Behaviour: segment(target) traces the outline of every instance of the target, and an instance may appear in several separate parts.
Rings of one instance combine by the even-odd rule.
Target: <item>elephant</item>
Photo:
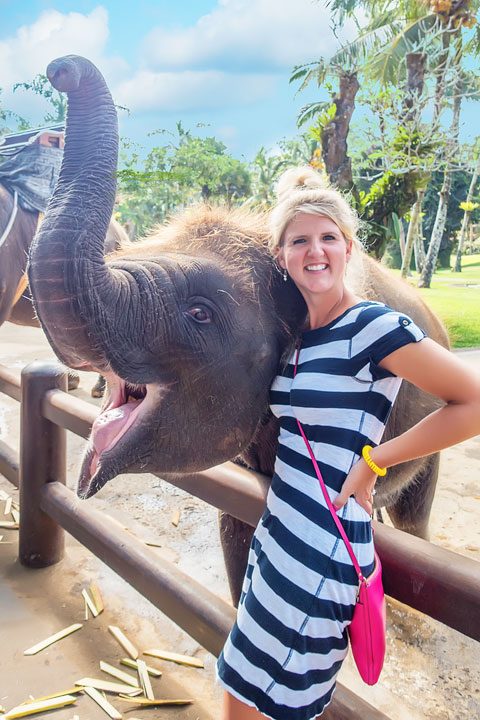
[[[19,203],[12,227],[4,236],[14,208],[14,196],[0,181],[0,238],[4,238],[0,245],[0,326],[7,320],[17,325],[41,327],[34,311],[31,295],[26,280],[26,268],[29,250],[37,228],[39,211],[27,211]],[[107,233],[104,252],[111,252],[130,241],[122,226],[112,218]],[[92,391],[93,397],[101,397],[105,380],[100,376]],[[77,373],[72,372],[69,377],[69,389],[78,387],[79,377]]]
[[[107,86],[99,70],[85,58],[68,56],[52,61],[46,73],[56,90],[67,91],[69,106],[65,153],[60,179],[42,225],[31,248],[28,275],[38,317],[50,343],[60,360],[73,368],[100,371],[107,379],[108,392],[100,416],[94,423],[79,476],[77,492],[82,499],[91,497],[116,475],[127,472],[153,472],[162,475],[197,472],[229,460],[272,476],[279,424],[269,411],[269,388],[279,366],[290,353],[307,314],[304,301],[294,284],[280,275],[267,248],[268,228],[265,215],[246,208],[227,208],[201,204],[186,209],[144,239],[104,260],[103,241],[114,202],[118,139],[116,112]],[[386,508],[396,527],[428,538],[428,521],[438,473],[438,456],[416,460],[391,469],[377,484],[376,506]],[[443,326],[413,289],[367,256],[360,257],[351,282],[360,295],[383,302],[411,316],[432,338],[447,346],[448,340]],[[233,602],[239,599],[252,529],[228,515],[220,516],[221,538]],[[405,382],[385,433],[387,438],[403,432],[441,404]]]

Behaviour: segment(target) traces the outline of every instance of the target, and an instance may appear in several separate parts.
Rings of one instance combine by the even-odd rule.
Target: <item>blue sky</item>
[[[195,129],[197,123],[208,124],[202,132],[220,138],[235,156],[250,159],[261,145],[271,148],[284,137],[296,135],[296,116],[301,106],[314,97],[313,91],[295,98],[295,88],[288,83],[293,66],[332,53],[339,45],[330,28],[329,14],[322,3],[311,0],[160,0],[154,2],[139,0],[126,6],[109,1],[43,2],[38,0],[0,1],[0,85],[4,105],[35,121],[41,119],[45,107],[40,99],[24,92],[11,93],[13,83],[29,81],[55,57],[70,53],[83,54],[97,64],[105,76],[116,102],[130,109],[130,115],[120,113],[121,134],[146,146],[152,143],[146,134],[157,129],[173,129],[179,119],[186,128]],[[345,38],[353,32],[347,28]]]
[[[340,46],[330,27],[330,17],[324,0],[140,0],[126,5],[113,1],[96,2],[92,0],[53,2],[34,0],[0,1],[0,83],[3,105],[36,122],[40,122],[47,108],[41,99],[25,92],[12,93],[13,83],[31,81],[53,58],[70,53],[85,55],[99,67],[106,78],[116,103],[129,108],[130,114],[120,112],[120,133],[147,148],[158,142],[158,137],[150,138],[147,134],[159,129],[173,130],[178,120],[185,128],[195,130],[198,123],[206,126],[200,133],[213,135],[222,140],[236,157],[250,160],[261,146],[272,149],[280,139],[297,135],[296,118],[301,105],[320,97],[313,89],[296,97],[294,88],[288,81],[294,65],[329,56]],[[463,140],[471,140],[477,132],[477,105],[471,102],[464,105],[462,134]],[[343,30],[342,37],[346,41],[356,35],[351,23]]]

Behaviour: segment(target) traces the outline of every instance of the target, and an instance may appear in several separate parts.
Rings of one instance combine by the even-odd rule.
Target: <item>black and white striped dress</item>
[[[337,675],[348,649],[346,629],[352,617],[358,582],[353,566],[323,497],[311,460],[296,423],[299,418],[313,451],[333,502],[349,470],[358,459],[365,444],[376,445],[380,442],[388,416],[402,380],[377,365],[383,358],[408,343],[421,340],[425,335],[410,319],[379,303],[364,301],[351,308],[330,324],[303,334],[297,374],[294,379],[294,354],[282,374],[275,379],[271,392],[271,407],[281,424],[275,470],[264,513],[254,534],[236,622],[217,663],[218,680],[231,694],[275,720],[310,720],[318,716],[331,700]],[[373,547],[369,514],[351,497],[339,514],[365,576],[373,570]]]

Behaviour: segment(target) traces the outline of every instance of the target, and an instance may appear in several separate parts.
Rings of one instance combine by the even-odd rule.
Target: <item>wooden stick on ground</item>
[[[78,630],[84,626],[80,623],[76,623],[62,630],[40,642],[28,649],[24,651],[24,655],[33,655],[39,652],[54,643],[60,640]]]

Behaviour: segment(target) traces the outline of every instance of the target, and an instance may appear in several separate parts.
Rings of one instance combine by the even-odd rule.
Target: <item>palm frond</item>
[[[291,83],[301,79],[302,81],[295,94],[297,94],[303,91],[311,82],[315,82],[317,87],[321,87],[323,85],[330,70],[329,64],[322,58],[317,61],[300,66],[295,66],[289,81]]]
[[[326,110],[331,104],[328,100],[323,102],[316,102],[310,103],[302,107],[299,113],[297,120],[297,127],[302,127],[306,123],[314,119],[318,115]]]
[[[398,79],[399,71],[403,70],[403,61],[407,53],[417,50],[425,51],[433,37],[429,37],[432,32],[437,25],[438,20],[433,14],[429,14],[411,22],[399,33],[381,48],[370,61],[368,69],[372,79],[382,84],[393,83]]]

